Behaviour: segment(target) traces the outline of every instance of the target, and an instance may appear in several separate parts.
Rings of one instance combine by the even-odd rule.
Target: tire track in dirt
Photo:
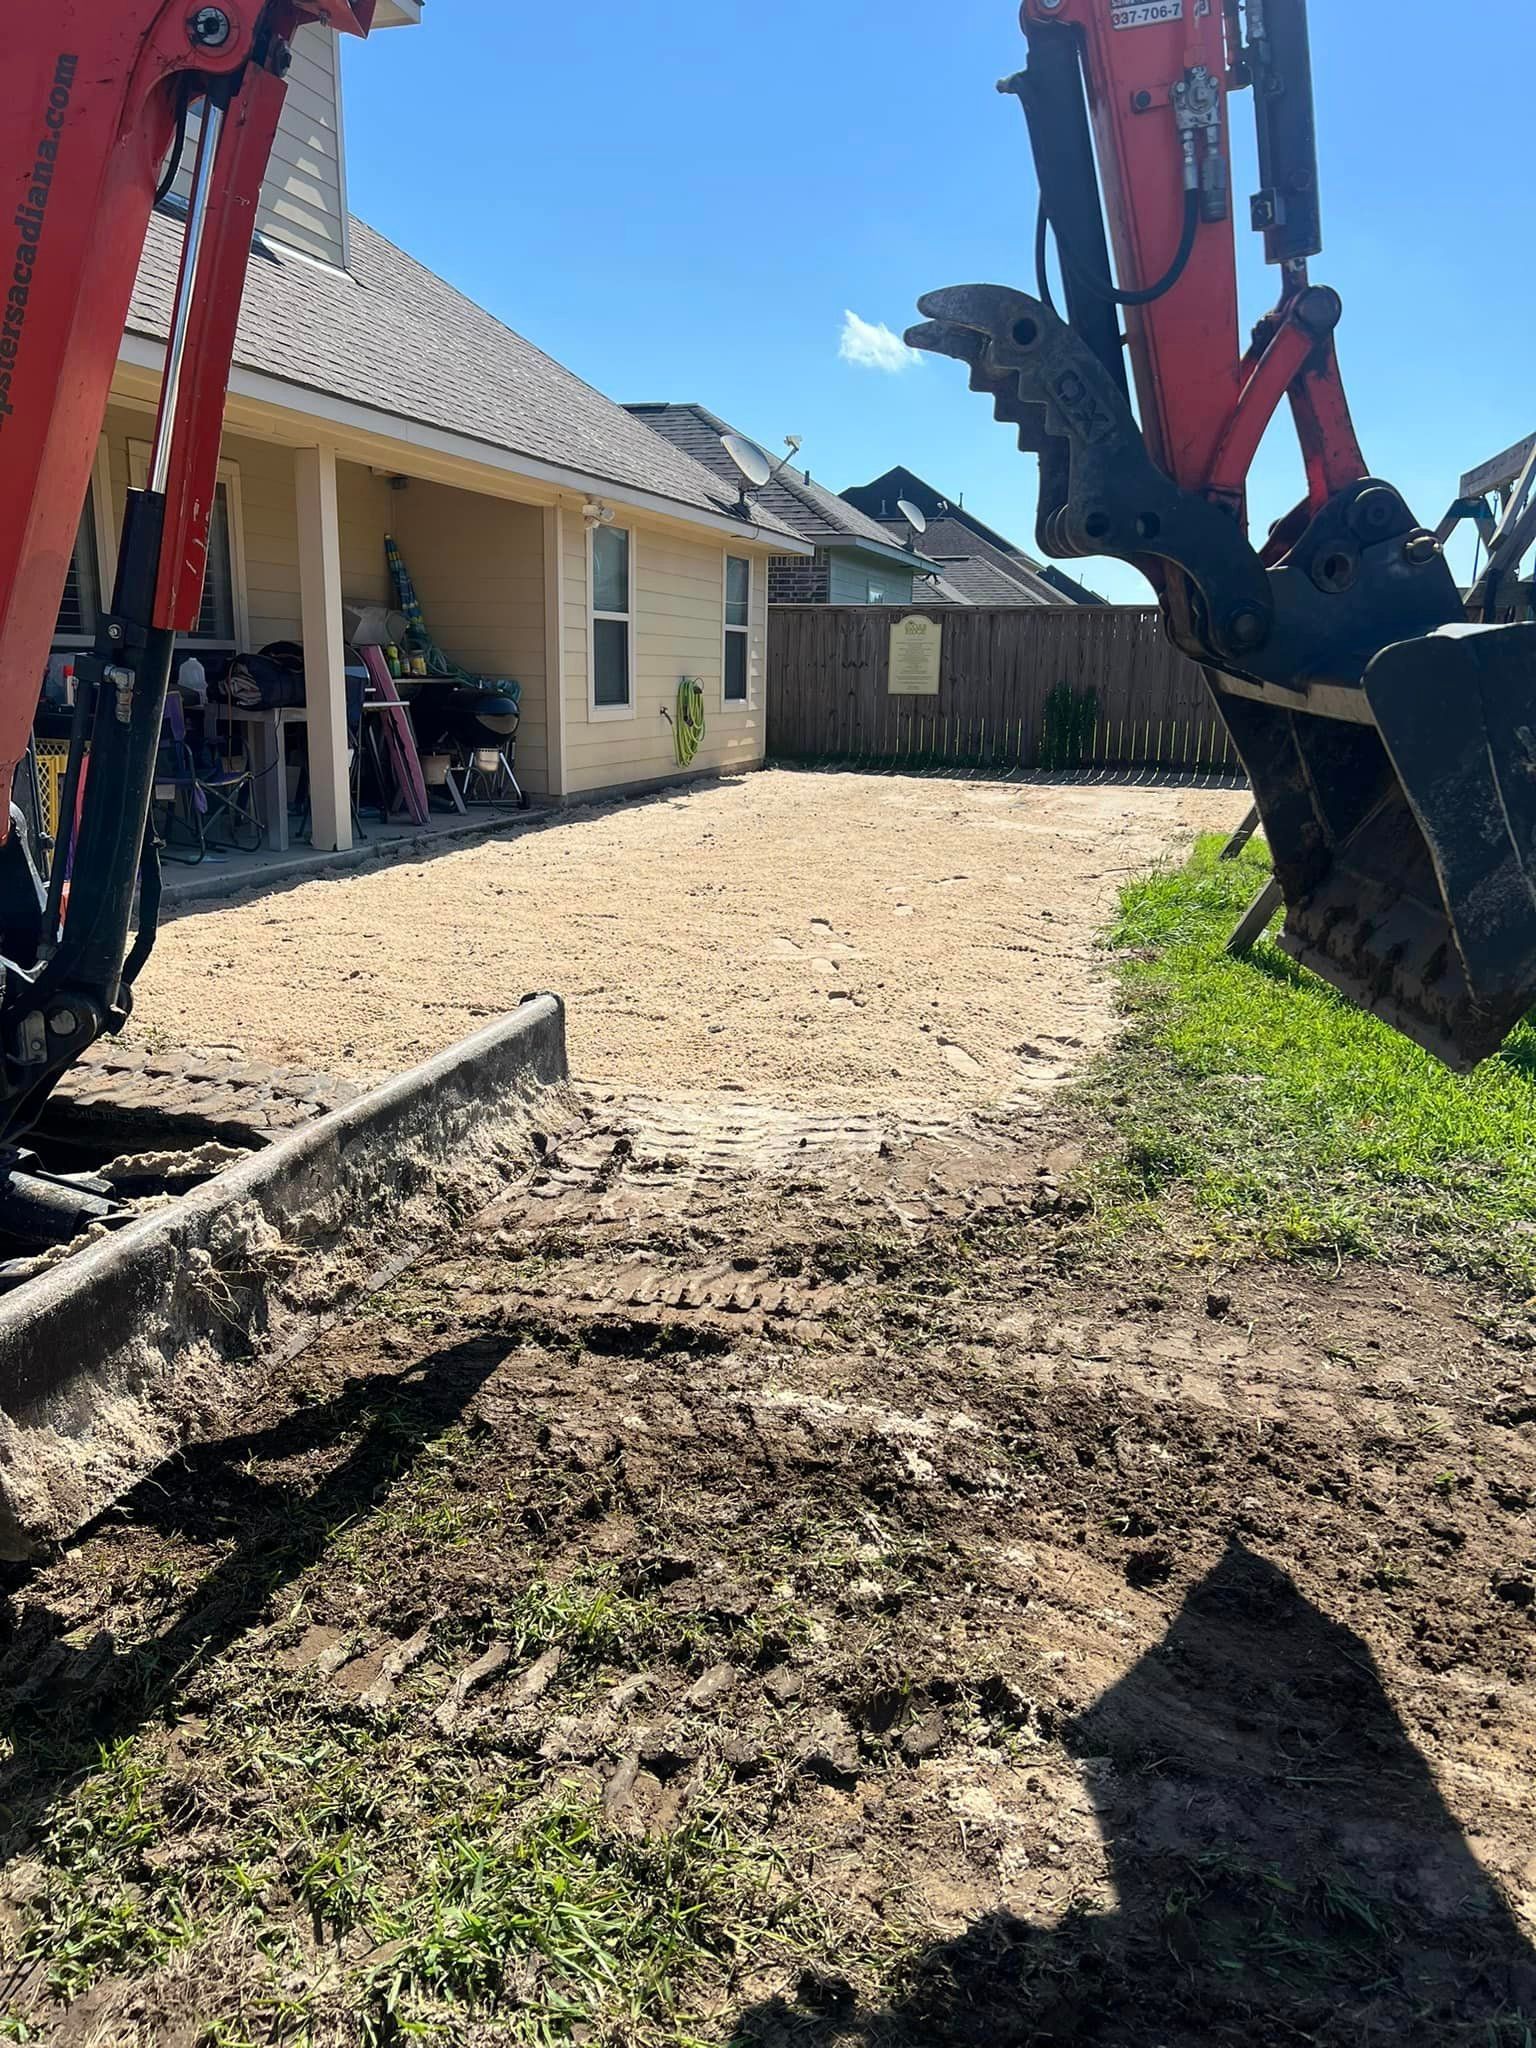
[[[1536,1412],[1525,1354],[1487,1336],[1471,1304],[1417,1276],[1363,1268],[1215,1271],[1086,1237],[1071,1175],[1081,1142],[1057,1104],[993,1117],[797,1112],[754,1101],[656,1096],[583,1100],[541,1132],[515,1185],[385,1298],[297,1359],[237,1431],[26,1585],[0,1665],[0,1696],[19,1745],[0,1782],[23,1871],[38,1839],[27,1686],[46,1685],[96,1739],[141,1730],[148,1672],[177,1672],[165,1714],[175,1796],[156,1809],[156,1854],[215,1862],[249,1825],[219,1732],[264,1699],[312,1732],[379,1715],[398,1775],[379,1777],[386,1811],[405,1783],[517,1784],[526,1800],[577,1798],[616,1840],[660,1847],[721,1803],[734,1829],[771,1852],[820,1931],[788,1955],[767,1936],[695,1989],[719,2038],[782,2045],[1100,2041],[1514,2044],[1536,2002],[1532,1768],[1536,1761]],[[214,1941],[144,1982],[88,1993],[106,2038],[163,2038],[176,2015],[239,2012],[242,1982]],[[265,1894],[337,2039],[355,2022],[348,1977],[305,1932],[290,1858]],[[296,1524],[314,1533],[297,1563],[263,1564]],[[372,1852],[388,1861],[411,1831],[397,1813]],[[259,1797],[282,1821],[285,1781],[277,1767]]]

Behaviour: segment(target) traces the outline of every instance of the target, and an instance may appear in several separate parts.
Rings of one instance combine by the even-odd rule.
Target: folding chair
[[[199,864],[210,850],[210,829],[228,836],[212,841],[215,851],[220,845],[254,852],[262,842],[262,826],[255,807],[254,789],[248,757],[236,766],[212,748],[201,766],[187,737],[184,704],[174,688],[167,697],[156,767],[154,802],[164,806],[163,821],[156,824],[166,857],[187,864]],[[176,852],[174,834],[179,822],[188,851]]]
[[[203,861],[207,850],[202,821],[208,805],[199,788],[196,767],[186,733],[184,707],[180,696],[173,688],[166,700],[156,761],[152,800],[156,834],[165,857],[190,866]],[[183,843],[189,850],[177,852],[174,834],[179,823],[186,837]]]

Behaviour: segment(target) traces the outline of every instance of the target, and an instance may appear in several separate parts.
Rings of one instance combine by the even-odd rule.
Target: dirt
[[[64,1558],[13,1588],[0,1692],[13,1754],[0,1788],[10,1840],[11,2009],[44,2041],[358,2040],[396,1978],[416,2028],[435,2040],[876,2044],[1517,2044],[1536,2017],[1532,1762],[1536,1760],[1536,1418],[1527,1353],[1485,1335],[1473,1306],[1405,1271],[1162,1267],[1097,1242],[1071,1177],[1088,1133],[1051,1105],[915,1137],[784,1110],[767,1171],[741,1164],[759,1128],[689,1102],[621,1109],[588,1101],[567,1126],[541,1131],[517,1179],[462,1238],[303,1356],[223,1441],[166,1470]],[[420,1990],[425,1941],[315,1875],[363,1847],[381,1900],[407,1894],[406,1863],[450,1824],[390,1812],[432,1787],[452,1802],[563,1803],[686,1906],[698,1827],[750,1844],[778,1903],[631,2005],[584,2004],[538,1944],[501,1956],[502,2003],[477,2024]],[[70,2003],[49,1999],[45,1953],[74,1955],[82,1885],[142,1918],[172,1884],[193,1933],[114,1971],[109,1943]],[[75,1779],[126,1740],[146,1775],[102,1865],[82,1860]]]
[[[589,2048],[1251,2048],[1251,2043],[1526,2048],[1536,2032],[1536,1411],[1529,1320],[1409,1271],[1342,1262],[1225,1268],[1107,1237],[1082,1191],[1099,1135],[1052,1082],[1112,1025],[1091,939],[1118,875],[1241,808],[1238,797],[768,776],[175,924],[140,1015],[253,1056],[358,1070],[404,1062],[538,981],[569,987],[581,1092],[548,1099],[501,1195],[384,1292],[324,1330],[216,1441],[168,1464],[56,1560],[10,1576],[0,1627],[0,2038],[67,2044],[587,2043]]]
[[[573,1073],[603,1088],[745,1092],[770,1102],[969,1107],[1049,1084],[1110,1029],[1112,1000],[1094,938],[1124,877],[1184,845],[1193,829],[1230,829],[1247,808],[1242,792],[1014,783],[771,771],[705,788],[591,811],[426,861],[316,881],[170,921],[137,990],[136,1042],[219,1048],[343,1077],[404,1068],[507,1010],[528,990],[557,990],[568,999]]]

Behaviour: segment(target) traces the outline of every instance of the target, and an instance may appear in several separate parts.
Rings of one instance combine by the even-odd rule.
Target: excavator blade
[[[1222,710],[1248,770],[1286,905],[1282,949],[1345,994],[1456,1069],[1467,1070],[1494,1052],[1536,1001],[1536,625],[1455,625],[1385,648],[1367,668],[1362,690],[1318,693],[1304,710],[1261,700],[1227,677],[1212,677]]]
[[[0,1299],[0,1563],[24,1562],[65,1540],[186,1445],[226,1434],[274,1369],[412,1264],[467,1216],[516,1187],[544,1097],[568,1079],[563,1004],[547,995],[528,997],[507,1016],[407,1072],[254,1150],[175,1201],[145,1209],[113,1234],[40,1266]],[[55,1199],[79,1193],[55,1182]]]

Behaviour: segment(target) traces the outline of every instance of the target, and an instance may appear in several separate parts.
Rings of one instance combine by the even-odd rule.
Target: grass
[[[387,1807],[337,1836],[327,1833],[325,1817],[269,1787],[274,1809],[252,1831],[254,1861],[208,1866],[188,1881],[157,1881],[115,1827],[92,1850],[94,1884],[64,1864],[51,1869],[49,1901],[28,1946],[47,1959],[48,1990],[65,2000],[105,1975],[143,1977],[175,1951],[217,1946],[251,1956],[236,2011],[221,2014],[215,2037],[225,2043],[307,2038],[328,2025],[378,2048],[408,2039],[470,2041],[490,2022],[499,2041],[538,2044],[572,2041],[681,2044],[697,2039],[701,2001],[721,1992],[736,1955],[759,1956],[794,1936],[804,1912],[772,1859],[741,1846],[718,1810],[700,1807],[670,1834],[638,1841],[608,1827],[593,1802],[570,1791],[517,1807],[509,1790],[465,1797],[463,1785],[434,1786],[418,1769],[393,1781]],[[9,2014],[10,2038],[27,2039],[21,2014]]]
[[[702,1788],[677,1826],[642,1840],[607,1823],[595,1790],[498,1748],[494,1732],[471,1741],[437,1732],[428,1713],[442,1678],[384,1712],[366,1713],[273,1664],[269,1650],[227,1659],[198,1686],[203,1715],[190,1750],[172,1759],[162,1727],[108,1745],[56,1803],[38,1842],[41,1885],[18,1937],[0,1940],[0,1977],[32,1986],[25,2007],[0,2012],[0,2039],[28,2040],[50,2001],[67,2002],[104,1978],[145,1980],[166,1964],[194,1984],[206,1956],[221,2008],[206,2037],[222,2047],[344,2038],[384,2048],[409,2040],[612,2044],[698,2047],[741,1959],[798,1952],[821,1928],[770,1852],[741,1839],[717,1788]],[[493,1628],[514,1638],[519,1659],[555,1642],[567,1653],[559,1682],[568,1699],[612,1659],[679,1651],[659,1610],[599,1579],[556,1586],[535,1577],[498,1613]],[[465,1631],[444,1624],[457,1664]],[[199,1853],[175,1853],[190,1833]]]
[[[607,1829],[588,1804],[567,1796],[508,1834],[461,1822],[441,1832],[411,1897],[377,1915],[371,1928],[385,1953],[361,1971],[358,1986],[371,2037],[383,2041],[505,2009],[512,2040],[646,2039],[661,2021],[671,2042],[689,2039],[689,1993],[702,1966],[768,1940],[783,1908],[773,1867],[743,1852],[718,1813],[701,1812],[664,1837],[638,1842]]]
[[[619,1678],[654,1665],[701,1669],[728,1644],[744,1655],[766,1649],[730,1618],[672,1611],[609,1563],[556,1579],[516,1566],[523,1534],[496,1440],[457,1423],[406,1454],[413,1436],[406,1397],[377,1448],[387,1480],[358,1511],[329,1520],[321,1504],[282,1497],[304,1540],[285,1550],[284,1615],[201,1666],[144,1661],[142,1726],[98,1750],[68,1704],[22,1737],[38,1783],[57,1787],[32,1824],[37,1878],[19,1923],[0,1920],[0,2039],[32,2040],[61,2005],[102,1983],[166,1978],[207,1999],[209,2044],[506,2040],[679,2048],[702,2041],[742,1958],[788,1954],[814,1939],[806,1907],[769,1851],[744,1838],[725,1783],[700,1782],[680,1823],[645,1841],[607,1823],[592,1775],[535,1760],[495,1722],[444,1732],[433,1719],[448,1679],[495,1640],[509,1643],[515,1669],[557,1645],[564,1658],[548,1699],[553,1714],[581,1707]],[[504,1563],[495,1592],[431,1616],[431,1649],[387,1705],[370,1708],[284,1664],[282,1652],[303,1638],[313,1610],[340,1612],[416,1547],[447,1560],[471,1535]],[[159,1553],[142,1576],[143,1628],[158,1630],[164,1598],[185,1575]],[[119,1632],[120,1686],[136,1685],[130,1610]],[[242,1593],[260,1610],[272,1561],[259,1547],[260,1570]],[[338,1575],[351,1589],[339,1611],[326,1594]]]
[[[1384,1258],[1407,1255],[1426,1268],[1461,1272],[1530,1294],[1536,1286],[1536,1030],[1523,1023],[1499,1054],[1469,1076],[1458,1076],[1380,1022],[1355,1010],[1265,940],[1243,961],[1224,951],[1231,929],[1268,875],[1267,853],[1253,844],[1233,863],[1219,860],[1222,839],[1203,837],[1184,866],[1162,868],[1127,885],[1106,941],[1120,952],[1119,975],[1132,1026],[1086,1084],[1086,1097],[1112,1128],[1116,1143],[1094,1177],[1100,1224],[1113,1232],[1151,1221],[1194,1240],[1190,1248]]]

